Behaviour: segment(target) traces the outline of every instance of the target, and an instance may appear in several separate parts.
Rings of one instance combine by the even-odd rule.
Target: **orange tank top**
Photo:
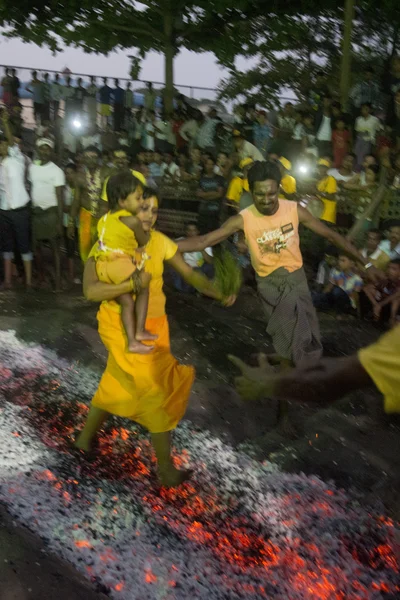
[[[303,266],[303,261],[300,249],[300,242],[298,230],[299,222],[296,202],[279,199],[279,210],[272,216],[262,215],[257,209],[254,204],[240,212],[243,219],[245,236],[249,249],[252,265],[257,274],[262,277],[267,276],[277,269],[282,267],[290,272],[294,272]]]

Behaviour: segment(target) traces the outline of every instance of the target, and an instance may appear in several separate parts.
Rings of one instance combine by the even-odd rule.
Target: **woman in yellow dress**
[[[182,365],[171,355],[168,322],[165,310],[166,299],[163,290],[163,279],[164,263],[174,268],[188,284],[210,297],[222,300],[221,295],[204,275],[193,270],[184,261],[175,243],[160,232],[152,230],[157,218],[158,199],[155,193],[146,191],[142,211],[137,214],[145,231],[152,231],[146,249],[149,258],[146,262],[146,270],[151,276],[149,303],[146,324],[146,329],[157,337],[153,351],[146,355],[127,353],[125,336],[118,305],[114,298],[131,291],[131,282],[127,281],[118,285],[103,283],[97,277],[94,258],[89,258],[85,266],[83,286],[85,297],[90,300],[102,303],[98,312],[99,334],[109,353],[107,365],[100,382],[98,389],[93,398],[87,421],[75,444],[79,448],[86,451],[90,449],[93,437],[110,414],[128,418],[146,427],[149,431],[158,462],[158,474],[161,484],[172,487],[178,485],[188,477],[187,472],[175,469],[171,457],[171,433],[184,415],[195,374],[194,367]],[[233,299],[225,299],[224,303],[230,305]]]

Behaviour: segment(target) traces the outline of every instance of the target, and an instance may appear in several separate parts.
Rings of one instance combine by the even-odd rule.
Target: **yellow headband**
[[[284,157],[282,157],[284,156],[280,157],[279,161],[285,169],[289,171],[292,169],[292,165],[290,161]]]

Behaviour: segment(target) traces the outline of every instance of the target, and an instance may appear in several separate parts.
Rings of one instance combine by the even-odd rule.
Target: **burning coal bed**
[[[394,551],[393,524],[388,518],[364,511],[354,498],[315,477],[283,473],[269,463],[261,464],[226,445],[219,439],[184,422],[175,433],[175,460],[178,465],[195,469],[192,480],[177,490],[165,490],[156,484],[154,459],[146,433],[128,421],[112,419],[100,437],[96,452],[86,458],[71,452],[71,440],[84,421],[90,399],[99,379],[99,373],[79,365],[66,363],[46,348],[24,344],[10,331],[0,333],[0,497],[12,515],[44,539],[49,549],[69,561],[89,578],[98,590],[122,600],[186,600],[193,598],[212,600],[236,600],[265,598],[277,600],[356,600],[400,598],[400,575]]]

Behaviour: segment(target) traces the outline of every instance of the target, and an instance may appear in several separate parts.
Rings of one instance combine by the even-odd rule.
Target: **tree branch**
[[[99,25],[107,29],[112,30],[123,31],[134,34],[141,35],[142,34],[152,38],[157,37],[164,37],[163,32],[155,29],[149,25],[145,25],[137,27],[112,23],[100,21],[94,21],[90,23],[97,26]]]

